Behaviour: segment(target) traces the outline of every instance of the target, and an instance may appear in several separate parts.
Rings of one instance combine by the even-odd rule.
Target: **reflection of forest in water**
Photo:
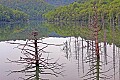
[[[73,36],[71,37],[75,36],[75,37],[79,36],[85,39],[89,39],[91,40],[93,36],[92,29],[88,26],[82,23],[78,22],[61,22],[51,23],[36,21],[30,21],[32,22],[24,23],[8,23],[10,24],[2,23],[0,25],[0,40],[12,40],[23,39],[30,38],[30,33],[35,30],[39,32],[39,37],[45,37],[49,36],[58,37],[68,37]],[[110,44],[114,43],[115,44],[118,46],[120,46],[120,29],[117,25],[117,27],[110,27],[106,26],[108,27],[100,27],[101,30],[99,32],[99,41],[102,42],[106,41],[107,42]],[[85,27],[86,26],[88,27]]]
[[[94,71],[92,72],[91,70],[91,75],[87,76],[83,78],[80,77],[82,77],[91,69],[93,69],[93,67],[95,64],[96,63],[91,63],[95,61],[95,57],[94,48],[96,48],[92,45],[94,45],[94,41],[90,40],[86,40],[80,37],[76,37],[58,38],[53,38],[49,37],[51,38],[45,38],[45,41],[43,38],[43,42],[45,42],[49,44],[52,43],[59,44],[63,44],[64,41],[64,45],[60,46],[61,47],[53,46],[48,46],[48,48],[44,50],[48,52],[53,52],[49,54],[49,58],[53,57],[56,61],[59,57],[59,63],[66,63],[63,70],[67,70],[62,74],[67,75],[62,78],[60,77],[62,76],[57,77],[57,78],[53,76],[54,77],[48,76],[46,74],[45,78],[50,78],[50,80],[82,80],[93,76]],[[104,78],[100,80],[105,80],[105,76],[106,77],[111,79],[106,79],[107,80],[113,80],[114,73],[116,73],[115,76],[115,80],[119,80],[119,70],[120,60],[119,55],[120,49],[116,46],[112,44],[113,45],[110,45],[106,43],[102,42],[103,43],[99,43],[100,50],[100,57],[101,55],[100,62],[101,66],[100,67],[100,71],[105,73],[100,73],[102,78],[103,76]],[[2,47],[0,49],[3,51],[0,53],[4,53],[0,59],[2,59],[3,62],[0,62],[5,64],[1,65],[3,66],[7,65],[8,66],[5,66],[10,68],[5,68],[3,67],[4,70],[1,71],[3,71],[10,70],[8,69],[12,70],[16,69],[16,70],[20,69],[19,66],[22,66],[23,69],[23,65],[9,64],[9,67],[7,63],[3,63],[7,60],[5,59],[8,58],[14,60],[18,60],[21,55],[20,54],[21,51],[14,49],[14,50],[12,49],[18,45],[12,45],[2,42],[0,44]],[[21,74],[16,74],[15,72],[16,77],[13,77],[9,80],[13,80],[13,78],[15,78],[17,79],[18,76],[21,76]],[[21,43],[26,43],[26,41],[21,40],[17,40],[16,43],[20,42]],[[10,75],[9,74],[8,78],[12,76],[14,76],[14,74]],[[5,74],[6,77],[7,73],[4,73],[1,75]],[[6,55],[4,60],[4,55]],[[13,66],[14,65],[14,67],[10,67]],[[15,41],[10,41],[13,42]],[[12,52],[10,51],[13,50]],[[14,57],[13,55],[14,53]],[[46,55],[48,54],[44,54]],[[43,56],[45,57],[47,56]],[[93,56],[94,58],[92,58]],[[4,80],[4,78],[2,79]],[[7,49],[9,50],[6,50]]]
[[[54,37],[68,37],[68,41],[67,39],[65,43],[64,41],[63,51],[65,52],[65,56],[68,60],[72,60],[70,59],[73,58],[77,61],[78,71],[78,72],[82,78],[83,75],[83,78],[87,79],[92,78],[90,79],[94,78],[94,74],[97,72],[94,71],[96,66],[95,45],[95,41],[93,39],[93,35],[92,30],[89,26],[82,24],[78,22],[73,22],[59,23],[55,22],[57,23],[36,22],[27,22],[29,23],[25,23],[19,24],[20,23],[12,24],[2,24],[0,28],[0,39],[1,41],[12,40],[24,40],[28,38],[30,38],[30,33],[33,31],[38,31],[40,35],[37,37],[44,37],[54,35]],[[119,50],[120,42],[120,31],[119,33],[120,28],[118,27],[98,27],[100,28],[99,35],[99,46],[100,50],[99,50],[101,58],[100,59],[100,76],[101,78],[107,80],[105,79],[113,80],[113,78],[117,80],[119,80],[120,78],[118,77],[120,74],[120,54],[119,56],[120,48]],[[86,26],[88,27],[85,27]],[[81,74],[82,73],[84,74]]]
[[[61,22],[55,22],[57,23],[52,23],[46,24],[48,28],[49,29],[56,32],[58,34],[64,36],[72,36],[79,37],[79,36],[87,40],[92,40],[94,35],[93,33],[93,29],[87,25],[84,24],[79,22],[70,22],[62,23],[64,22],[59,23]],[[116,26],[117,27],[109,27],[109,25],[105,27],[100,26],[99,29],[100,29],[98,37],[99,37],[99,42],[106,42],[110,44],[114,43],[115,44],[118,46],[120,46],[120,27]]]
[[[90,40],[86,40],[80,37],[75,37],[77,38],[72,37],[68,37],[70,38],[64,43],[63,51],[66,53],[65,57],[69,60],[75,59],[76,61],[76,62],[78,69],[78,73],[80,77],[81,75],[83,79],[87,80],[91,79],[96,80],[95,78],[95,74],[97,74],[96,69],[96,65],[97,59],[96,61],[95,45],[95,41]],[[103,42],[99,43],[100,65],[100,70],[99,74],[100,76],[100,80],[119,80],[120,78],[120,48],[115,45],[116,44],[112,44],[110,45],[106,43],[108,42]]]
[[[21,40],[25,39],[23,40],[30,38],[31,32],[36,30],[37,31],[40,33],[39,36],[40,37],[45,36],[43,37],[47,36],[48,32],[47,28],[45,28],[43,24],[45,22],[37,21],[31,21],[29,22],[25,23],[27,22],[23,23],[25,22],[21,23],[23,22],[19,23],[0,23],[0,41],[13,40]]]
[[[66,58],[69,59],[74,57],[77,61],[78,69],[78,73],[84,72],[82,73],[84,74],[82,78],[83,78],[86,80],[87,80],[91,79],[96,80],[97,76],[97,75],[94,74],[98,74],[100,78],[106,80],[106,79],[111,80],[116,80],[120,79],[120,57],[119,55],[120,49],[119,50],[120,45],[120,28],[117,26],[108,27],[110,26],[108,24],[105,28],[105,24],[104,26],[99,26],[98,29],[99,30],[98,35],[99,47],[100,61],[96,60],[98,59],[96,55],[95,46],[96,48],[95,44],[96,44],[94,40],[94,32],[93,27],[91,27],[82,23],[73,22],[61,23],[55,22],[57,23],[49,23],[48,26],[49,29],[54,31],[59,34],[63,36],[69,36],[70,38],[70,40],[65,42],[65,45],[63,49],[64,50],[66,54]],[[71,37],[71,36],[75,37],[73,40]],[[82,68],[82,71],[79,70]],[[99,68],[99,70],[99,71],[96,70]],[[99,66],[98,68],[98,64]]]

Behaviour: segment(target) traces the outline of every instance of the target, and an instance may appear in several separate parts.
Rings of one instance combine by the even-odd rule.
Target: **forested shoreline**
[[[42,20],[43,19],[42,14],[43,14],[55,8],[53,7],[55,6],[53,6],[49,4],[43,0],[0,0],[0,4],[2,4],[4,6],[9,8],[9,9],[13,8],[12,9],[20,11],[28,15],[29,16],[28,19],[31,20]]]
[[[12,9],[4,6],[2,5],[0,5],[0,22],[10,22],[23,21],[27,21],[28,19],[28,15],[25,13],[21,11]]]
[[[19,0],[11,0],[13,1],[5,0],[1,0],[0,3],[1,11],[0,15],[1,13],[0,21],[9,22],[18,21],[22,20],[23,21],[30,20],[34,20],[38,19],[39,20],[43,20],[44,18],[48,21],[52,22],[71,21],[78,21],[84,24],[88,25],[90,23],[92,16],[93,18],[94,13],[93,8],[93,4],[95,0],[78,0],[68,5],[62,6],[57,7],[57,8],[52,5],[48,4],[48,3],[52,2],[52,0],[48,2],[47,0],[46,1],[40,0],[34,0],[36,1],[31,0],[25,1]],[[118,0],[102,0],[98,1],[96,0],[97,6],[97,11],[100,23],[104,22],[105,25],[106,23],[108,27],[108,23],[111,27],[114,23],[115,26],[120,26],[120,1]],[[22,2],[24,1],[24,3]]]
[[[95,0],[86,0],[86,2],[78,1],[80,2],[75,2],[69,5],[59,7],[54,10],[47,12],[49,13],[44,14],[45,17],[47,21],[55,22],[70,21],[78,21],[83,23],[84,24],[88,24],[93,16],[94,15],[93,4]],[[117,26],[118,25],[119,27],[120,23],[120,0],[96,0],[97,11],[98,15],[99,22],[102,22],[100,23],[104,22],[105,24],[109,24],[110,26],[114,24],[115,25]]]

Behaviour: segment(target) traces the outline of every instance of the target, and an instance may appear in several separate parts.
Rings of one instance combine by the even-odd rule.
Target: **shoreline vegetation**
[[[65,37],[70,37],[72,36],[77,37],[81,37],[87,40],[92,40],[92,35],[93,35],[91,27],[85,26],[81,26],[81,23],[77,22],[79,23],[72,22],[62,23],[57,22],[55,23],[49,22],[48,24],[46,21],[45,25],[48,29],[57,33],[58,34],[63,36],[63,37],[67,36]],[[116,44],[116,46],[120,47],[120,27],[116,26],[116,28],[115,26],[113,30],[113,27],[109,27],[109,25],[104,28],[100,28],[102,29],[99,31],[99,37],[98,35],[99,41],[100,42],[107,42],[108,44],[112,44],[112,43]],[[106,35],[106,36],[104,35],[105,33]],[[113,37],[114,34],[114,39]]]
[[[19,17],[19,20],[24,20],[22,21],[29,20],[43,20],[43,18],[42,14],[43,14],[55,8],[53,7],[55,6],[53,6],[49,4],[43,0],[0,0],[0,4],[5,7],[0,7],[2,9],[3,9],[2,13],[3,11],[8,13],[5,13],[9,15],[7,15],[3,14],[3,16],[7,19],[5,20],[1,20],[4,21],[8,21],[6,20],[13,22],[18,20],[12,20],[13,17],[13,19],[16,18],[18,19]],[[2,19],[4,19],[3,17]],[[12,15],[14,16],[11,16]]]
[[[27,21],[29,16],[25,13],[21,11],[12,9],[4,6],[0,4],[0,22],[14,22],[23,21]]]
[[[119,4],[120,6],[120,0],[87,0],[84,2],[83,2],[80,0],[77,3],[77,1],[69,5],[63,6],[61,6],[49,12],[44,14],[44,18],[45,17],[47,22],[56,24],[61,23],[74,22],[76,24],[78,22],[80,26],[80,27],[75,28],[76,25],[72,26],[71,25],[67,26],[71,31],[67,31],[69,30],[65,27],[55,27],[57,26],[50,28],[57,31],[59,35],[64,33],[64,35],[68,34],[70,35],[72,33],[76,33],[77,35],[85,37],[89,39],[90,36],[87,37],[85,34],[90,32],[90,26],[93,24],[90,24],[94,21],[92,19],[94,15],[93,4],[96,3],[97,12],[98,16],[98,27],[102,29],[101,30],[99,33],[99,41],[103,41],[103,43],[105,39],[104,39],[106,36],[108,44],[109,42],[111,45],[113,41],[118,46],[120,46],[120,34],[119,36],[120,28],[120,9]],[[71,29],[76,29],[75,32],[70,32],[73,30]],[[50,25],[47,27],[51,27]],[[62,29],[60,28],[64,28],[64,30]],[[114,37],[114,38],[112,37],[113,35]],[[58,29],[59,31],[56,30]]]
[[[97,8],[97,11],[99,22],[103,21],[101,20],[102,18],[103,17],[106,22],[110,22],[110,19],[112,22],[113,18],[116,22],[117,23],[119,22],[120,24],[120,9],[119,4],[120,6],[120,0],[111,0],[113,1],[109,0],[88,0],[83,3],[84,2],[75,2],[71,4],[65,6],[61,6],[53,10],[48,12],[49,13],[46,13],[43,15],[46,19],[47,21],[54,22],[70,21],[82,21],[88,23],[86,22],[90,22],[89,21],[94,14],[93,7],[93,3],[96,2],[97,6],[96,4]]]
[[[79,36],[84,37],[87,39],[86,33],[91,33],[88,27],[91,25],[89,25],[92,21],[91,19],[93,15],[92,3],[93,5],[94,0],[87,0],[84,2],[83,2],[79,0],[77,3],[77,1],[71,4],[63,6],[60,6],[55,9],[51,9],[54,7],[47,8],[51,5],[48,5],[49,4],[45,3],[47,5],[46,9],[44,12],[42,17],[43,17],[47,18],[44,20],[49,23],[51,24],[45,24],[51,31],[55,31],[58,34],[65,36]],[[113,38],[112,37],[114,31],[115,35],[115,44],[119,46],[120,46],[118,43],[120,42],[119,32],[120,26],[120,9],[119,4],[120,6],[120,1],[118,0],[112,0],[114,1],[108,0],[99,0],[101,1],[97,1],[97,5],[98,19],[99,22],[98,23],[99,28],[103,28],[102,29],[99,33],[100,38],[98,39],[101,41],[103,41],[104,35],[104,30],[106,30],[106,36],[109,43],[112,43]],[[0,17],[1,18],[5,20],[0,20],[0,24],[4,23],[4,24],[8,23],[12,24],[22,22],[28,22],[31,20],[29,15],[23,12],[17,10],[20,10],[20,7],[17,7],[17,5],[14,5],[18,8],[16,10],[0,5],[0,9],[2,10],[0,14],[2,14]],[[35,8],[34,6],[34,9],[31,9],[34,13],[35,9],[39,10],[39,8]],[[16,0],[14,0],[14,1],[9,4],[17,3],[16,2]],[[4,12],[5,17],[3,18],[1,17],[3,14]],[[28,1],[24,3],[24,5],[28,3],[30,1]],[[29,4],[29,6],[31,6],[30,3],[32,3],[32,0]],[[21,1],[20,2],[18,5],[22,4]],[[35,6],[36,2],[36,0],[34,3]],[[44,3],[44,2],[41,4],[42,6]],[[45,9],[45,7],[41,8],[44,9]],[[71,24],[74,24],[72,27]],[[7,1],[6,6],[8,3]],[[24,6],[24,7],[28,8],[25,6]],[[41,2],[40,0],[39,3]],[[58,24],[61,23],[63,24]],[[89,35],[88,38],[89,40]],[[4,2],[3,4],[5,4]],[[23,9],[22,7],[21,9]],[[31,13],[30,15],[32,15]],[[9,6],[10,8],[10,5]],[[81,26],[78,26],[79,25]],[[60,27],[61,26],[63,27]]]
[[[18,23],[14,24],[15,23],[7,24],[2,24],[5,26],[0,28],[0,29],[2,33],[0,33],[1,34],[1,38],[0,40],[4,40],[6,39],[8,40],[13,38],[14,40],[18,38],[21,39],[29,38],[27,37],[29,36],[28,33],[29,33],[33,30],[39,30],[40,35],[41,33],[40,38],[41,36],[45,37],[50,35],[48,34],[52,34],[52,35],[57,34],[60,35],[59,37],[80,37],[84,38],[86,40],[93,40],[91,39],[92,37],[92,32],[91,28],[87,26],[88,27],[84,26],[81,26],[81,23],[70,22],[64,23],[58,23],[60,22],[56,23],[44,22],[45,21],[41,22],[37,21],[38,22],[34,21],[30,21],[27,23],[20,23],[22,24]],[[115,30],[113,31],[113,27],[109,27],[109,25],[104,29],[102,28],[99,32],[99,42],[103,42],[105,41],[110,44],[112,44],[113,43],[120,47],[120,28],[118,26],[114,27]],[[106,37],[105,38],[104,33],[106,33]],[[59,36],[57,36],[57,35],[53,37],[57,37]],[[114,38],[113,37],[114,34]],[[35,25],[37,26],[34,26]],[[105,30],[107,31],[104,31]],[[114,42],[113,41],[114,39]]]

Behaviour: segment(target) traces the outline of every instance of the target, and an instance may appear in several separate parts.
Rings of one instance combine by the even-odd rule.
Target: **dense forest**
[[[0,5],[0,21],[10,22],[13,21],[11,22],[18,21],[26,21],[28,19],[28,15],[26,13],[16,10],[10,8]]]
[[[45,0],[46,2],[54,6],[60,6],[67,5],[76,1],[79,1],[77,0]],[[81,1],[82,0],[80,0],[80,1]]]
[[[80,37],[85,39],[88,40],[92,40],[93,36],[92,38],[93,31],[92,30],[91,31],[89,27],[81,27],[81,23],[77,22],[64,22],[66,23],[62,22],[57,22],[55,23],[46,23],[45,26],[50,30],[55,32],[61,36],[65,37],[76,36],[74,37],[79,37],[80,35]],[[104,42],[104,38],[109,44],[112,44],[113,43],[120,47],[120,28],[116,27],[114,32],[112,28],[107,26],[104,31],[104,29],[103,29],[99,31],[99,36],[98,37],[100,42]],[[104,37],[104,34],[106,34],[106,37]],[[105,31],[106,29],[106,33]],[[114,39],[114,42],[113,41]]]
[[[22,11],[27,14],[29,15],[29,19],[41,19],[43,13],[47,12],[53,9],[54,9],[54,7],[43,0],[0,0],[0,4],[1,4],[7,7],[12,8],[17,10]]]
[[[115,26],[116,24],[120,25],[120,0],[85,0],[85,2],[84,2],[81,0],[77,1],[79,2],[75,2],[69,5],[63,6],[61,6],[57,8],[56,9],[49,12],[43,15],[47,18],[48,21],[82,21],[82,23],[89,23],[89,20],[90,22],[92,16],[93,16],[94,11],[93,10],[93,2],[96,1],[97,5],[96,4],[97,8],[97,11],[99,19],[99,21],[105,20],[104,21],[104,23],[108,23],[109,21],[110,25],[113,21]]]
[[[31,34],[33,30],[37,30],[40,34],[37,36],[39,37],[43,36],[41,37],[45,36],[44,37],[48,35],[49,30],[45,27],[44,26],[40,21],[30,21],[30,23],[23,22],[19,23],[6,23],[8,24],[4,23],[0,23],[1,27],[0,25],[0,41],[4,41],[17,40],[25,40],[29,38],[31,38]]]
[[[11,22],[14,21],[22,20],[33,19],[31,20],[36,19],[34,20],[38,19],[40,20],[44,19],[42,15],[50,11],[55,9],[55,7],[60,6],[67,5],[76,1],[78,1],[78,3],[85,2],[85,0],[0,0],[0,2],[1,6],[5,6],[4,7],[4,9],[0,8],[3,9],[1,10],[1,20],[0,21],[10,22],[11,20]],[[7,9],[6,8],[7,11],[2,11],[2,10],[5,10],[6,7]],[[7,12],[6,14],[4,13]]]

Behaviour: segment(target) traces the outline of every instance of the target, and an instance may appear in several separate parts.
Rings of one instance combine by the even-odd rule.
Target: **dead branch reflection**
[[[66,41],[63,47],[63,51],[64,51],[66,55],[65,57],[69,60],[71,60],[72,57],[75,61],[76,59],[76,65],[78,68],[78,75],[82,77],[80,78],[83,78],[83,80],[92,80],[90,79],[96,80],[96,75],[94,74],[97,74],[96,69],[96,64],[97,60],[95,50],[95,41],[90,40],[86,40],[80,37],[72,37],[68,38],[72,40],[70,40]],[[114,44],[111,45],[104,41],[104,42],[99,43],[99,48],[100,58],[101,56],[99,63],[99,70],[100,80],[118,80],[120,73],[120,59],[119,55],[120,53],[120,49]],[[108,48],[112,49],[112,53],[111,51],[110,53]],[[68,43],[71,43],[69,46]],[[71,51],[71,52],[69,51],[70,49]],[[70,41],[72,42],[69,42]],[[71,46],[73,47],[70,47]]]
[[[20,70],[10,70],[8,75],[12,74],[13,73],[23,73],[25,74],[25,78],[23,77],[18,77],[24,80],[50,80],[48,78],[44,79],[42,77],[42,75],[53,75],[57,77],[60,76],[58,75],[64,76],[63,74],[64,70],[62,70],[64,66],[64,63],[61,64],[59,63],[58,62],[59,59],[55,61],[54,60],[53,58],[49,58],[50,52],[46,52],[45,49],[49,46],[60,46],[63,44],[50,44],[43,42],[43,38],[38,39],[37,37],[38,33],[38,31],[37,33],[36,31],[32,33],[32,37],[34,37],[30,40],[27,40],[26,43],[15,43],[9,42],[7,43],[13,44],[17,44],[18,46],[16,48],[20,49],[22,54],[24,55],[19,57],[21,58],[20,59],[15,61],[13,61],[9,59],[7,60],[11,63],[15,63],[20,64],[24,66],[24,68]],[[45,58],[44,55],[47,55]]]

